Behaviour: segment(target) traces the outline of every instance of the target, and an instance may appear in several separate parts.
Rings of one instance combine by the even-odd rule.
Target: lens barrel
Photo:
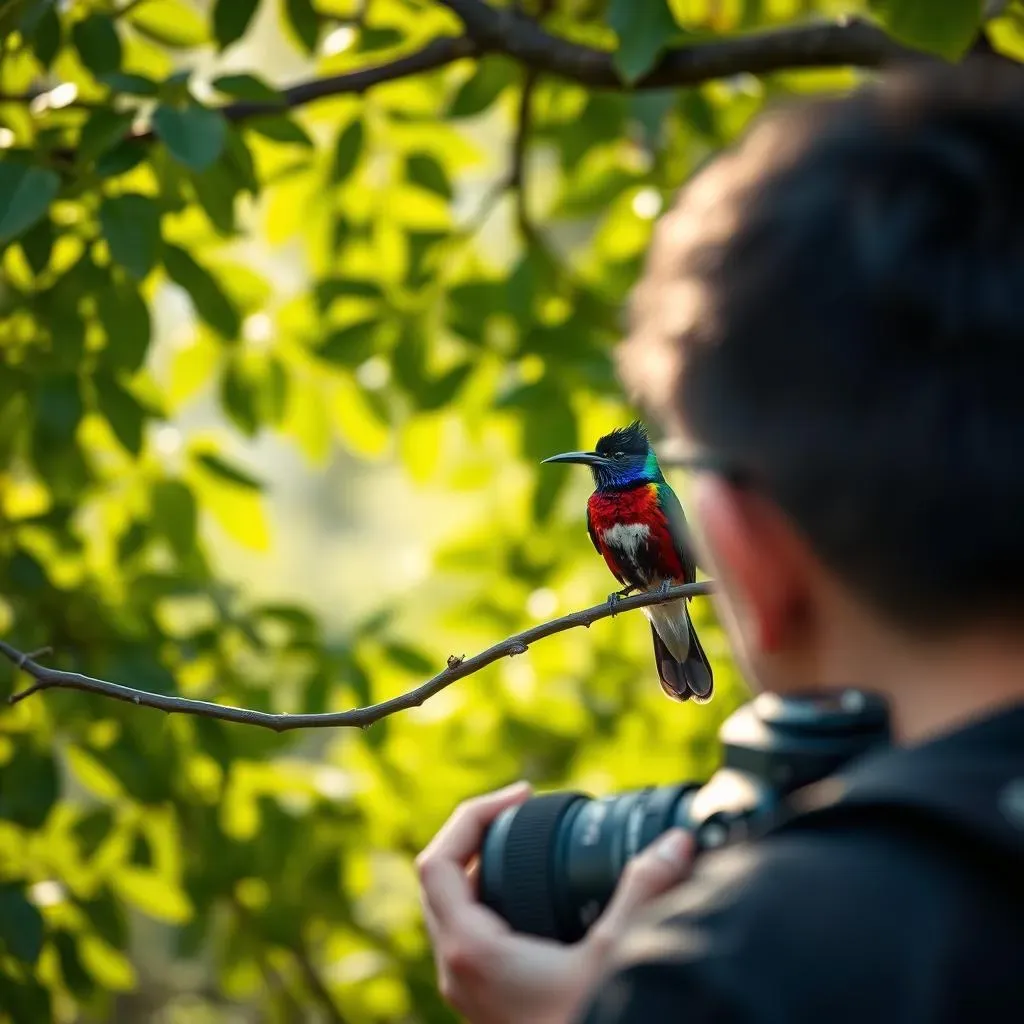
[[[503,917],[515,931],[572,943],[583,936],[607,904],[628,860],[670,827],[679,826],[694,833],[699,850],[717,847],[746,835],[773,817],[785,795],[828,775],[856,756],[890,741],[887,705],[875,695],[856,690],[795,696],[762,695],[735,712],[720,728],[723,764],[706,785],[693,782],[638,790],[596,800],[580,792],[545,793],[503,812],[487,831],[480,856],[480,893],[482,902]]]

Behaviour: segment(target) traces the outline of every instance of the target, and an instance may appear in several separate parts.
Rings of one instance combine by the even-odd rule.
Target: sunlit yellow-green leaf
[[[244,547],[256,551],[267,551],[270,546],[270,530],[263,504],[258,493],[220,481],[208,474],[196,474],[194,484],[204,509],[230,538]]]
[[[135,28],[157,42],[173,48],[190,48],[201,44],[208,39],[207,23],[192,3],[182,0],[144,0],[129,13],[129,20]],[[245,0],[236,0],[241,7]]]
[[[222,358],[222,347],[209,332],[198,331],[182,337],[173,347],[169,355],[169,369],[167,396],[172,409],[192,398],[211,378]]]
[[[401,434],[400,449],[403,461],[414,482],[424,483],[431,479],[437,470],[444,456],[443,441],[443,419],[437,414],[422,414],[411,418],[403,427]]]
[[[193,911],[190,901],[184,892],[170,879],[141,870],[125,866],[118,872],[115,882],[115,888],[124,898],[144,913],[153,918],[172,923],[181,923],[188,920]]]
[[[337,430],[344,443],[354,451],[368,457],[375,457],[384,453],[390,442],[390,432],[387,426],[367,402],[365,395],[355,379],[347,374],[340,374],[334,386],[330,411]]]
[[[70,746],[67,750],[66,754],[71,770],[81,785],[97,797],[109,799],[118,797],[122,792],[122,788],[116,777],[103,767],[102,759],[95,756],[76,746]]]
[[[129,991],[136,986],[136,972],[130,960],[124,955],[94,935],[86,934],[79,942],[79,952],[84,965],[89,972],[100,984],[114,992]]]

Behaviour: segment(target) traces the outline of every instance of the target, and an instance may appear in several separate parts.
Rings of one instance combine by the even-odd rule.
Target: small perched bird
[[[635,590],[647,591],[696,581],[696,563],[687,534],[685,518],[679,500],[664,478],[644,425],[637,422],[601,437],[593,452],[568,452],[545,459],[544,463],[578,463],[590,466],[596,487],[587,504],[587,520],[590,539],[624,589],[608,596],[611,603]],[[685,598],[643,609],[651,624],[657,665],[662,688],[671,698],[705,703],[712,697],[713,681],[711,668],[688,614]]]

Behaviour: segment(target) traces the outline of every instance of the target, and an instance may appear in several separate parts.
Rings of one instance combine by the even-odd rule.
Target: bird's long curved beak
[[[609,461],[603,456],[596,452],[579,451],[557,454],[542,460],[542,463],[571,463],[589,465],[599,465],[607,463]]]

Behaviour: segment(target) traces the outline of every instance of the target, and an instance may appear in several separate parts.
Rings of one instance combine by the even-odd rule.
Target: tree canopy
[[[0,15],[0,636],[23,652],[52,646],[46,663],[144,690],[275,712],[313,713],[357,707],[400,695],[456,660],[548,619],[599,602],[614,586],[583,528],[586,472],[537,465],[546,455],[585,445],[630,417],[610,359],[655,220],[681,184],[767,105],[792,94],[842,89],[901,59],[958,59],[974,46],[1024,57],[1024,3],[954,0],[521,0],[507,5],[475,0],[4,0]],[[693,610],[718,676],[716,699],[708,707],[671,706],[658,688],[647,626],[634,612],[549,638],[367,728],[283,733],[149,709],[65,689],[42,692],[0,712],[0,1021],[452,1021],[437,995],[410,863],[460,798],[517,778],[600,792],[709,774],[716,762],[715,731],[746,695],[705,600]],[[4,662],[0,697],[26,686],[25,676]]]

